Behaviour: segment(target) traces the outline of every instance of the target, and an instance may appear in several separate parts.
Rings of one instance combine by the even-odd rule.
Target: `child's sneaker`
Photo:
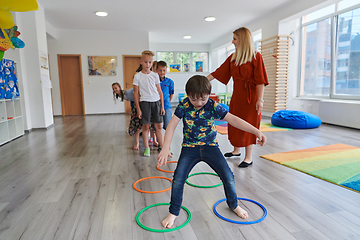
[[[150,143],[153,143],[153,139],[151,137],[149,140]]]
[[[150,157],[150,148],[145,148],[144,155],[142,156],[146,157]]]
[[[158,150],[159,154],[161,152],[162,148],[163,147],[159,147]]]

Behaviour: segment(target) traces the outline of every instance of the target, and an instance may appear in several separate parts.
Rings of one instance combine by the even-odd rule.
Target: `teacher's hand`
[[[261,115],[261,112],[263,108],[263,102],[259,99],[256,104],[256,109],[258,113],[258,115]]]

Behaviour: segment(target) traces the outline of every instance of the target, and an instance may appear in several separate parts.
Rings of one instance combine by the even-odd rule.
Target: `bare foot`
[[[159,142],[153,141],[153,146],[158,147],[159,144],[157,143]]]
[[[238,207],[233,210],[240,218],[246,219],[248,217],[248,213],[243,209],[239,206],[236,206]]]
[[[133,147],[133,150],[139,150],[139,143],[135,143]]]
[[[177,216],[174,215],[170,213],[169,214],[162,222],[163,227],[166,228],[171,228],[173,226],[174,222],[177,217]]]

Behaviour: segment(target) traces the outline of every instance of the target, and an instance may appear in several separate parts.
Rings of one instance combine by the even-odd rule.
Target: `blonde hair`
[[[251,33],[250,30],[245,27],[242,27],[237,29],[232,33],[237,36],[239,40],[239,44],[234,53],[231,59],[231,61],[235,61],[235,65],[240,65],[252,60],[253,57],[255,57],[256,51],[254,44],[253,38]]]
[[[154,55],[154,53],[153,52],[149,50],[146,50],[142,52],[141,56],[143,56],[147,55],[153,57]]]

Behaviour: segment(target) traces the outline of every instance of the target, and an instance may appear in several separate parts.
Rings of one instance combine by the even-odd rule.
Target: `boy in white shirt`
[[[158,139],[159,149],[160,152],[163,144],[162,125],[162,117],[165,113],[163,99],[163,95],[161,90],[159,77],[158,74],[151,71],[153,60],[154,53],[147,50],[142,52],[141,57],[140,63],[142,66],[142,71],[138,73],[134,76],[133,84],[135,105],[137,109],[138,117],[142,122],[142,135],[145,149],[144,156],[149,157],[150,155],[150,151],[148,139],[148,135],[151,117],[153,122],[156,129],[156,138]]]

